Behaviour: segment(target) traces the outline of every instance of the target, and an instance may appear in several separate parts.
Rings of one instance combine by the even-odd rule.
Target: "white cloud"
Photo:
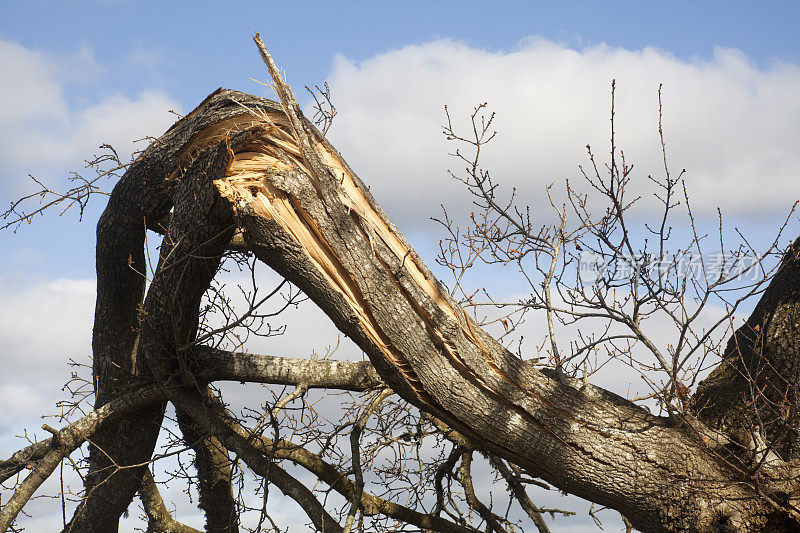
[[[55,413],[55,403],[67,396],[61,389],[71,373],[68,364],[70,358],[86,364],[90,359],[90,345],[95,289],[94,281],[63,279],[50,281],[26,287],[24,281],[18,279],[14,284],[7,281],[0,285],[0,345],[9,362],[0,378],[0,394],[7,406],[0,418],[3,435],[8,430],[21,431],[23,427],[36,428],[40,415]]]
[[[167,111],[181,109],[181,105],[162,91],[143,91],[133,97],[119,93],[106,94],[90,104],[78,106],[67,97],[70,88],[75,84],[94,80],[103,73],[103,68],[96,63],[91,49],[84,47],[71,54],[59,56],[27,48],[15,42],[0,39],[0,120],[3,125],[0,135],[0,159],[8,176],[4,184],[13,194],[18,193],[22,184],[26,187],[25,173],[63,172],[64,168],[81,169],[83,160],[96,152],[101,143],[111,143],[125,159],[134,149],[133,141],[149,135],[159,136],[176,118]]]
[[[79,356],[88,354],[94,305],[95,281],[89,280],[58,279],[23,288],[9,281],[0,286],[0,298],[4,305],[0,307],[0,344],[22,364],[39,366],[52,364],[56,360],[66,361],[66,354]],[[2,380],[10,378],[7,372]]]
[[[142,67],[149,71],[154,75],[156,74],[156,67],[164,60],[164,55],[162,51],[151,46],[147,46],[142,39],[136,39],[133,47],[128,54],[128,60],[134,64]]]
[[[62,121],[67,117],[66,105],[63,99],[63,82],[58,79],[63,72],[54,58],[43,52],[26,48],[17,43],[0,39],[0,76],[4,80],[0,90],[2,101],[0,105],[0,119],[5,124],[17,125],[25,121],[48,120]],[[85,63],[93,64],[93,59],[84,54],[76,53],[76,59],[83,57]],[[71,61],[74,65],[80,61]]]
[[[455,148],[443,140],[444,103],[462,127],[473,106],[486,100],[497,115],[495,125],[499,135],[485,152],[484,164],[507,190],[515,186],[524,200],[549,213],[543,186],[558,176],[579,184],[577,165],[586,163],[586,143],[605,161],[608,150],[611,78],[617,80],[616,117],[618,144],[638,169],[635,179],[644,186],[647,174],[661,175],[657,90],[663,82],[664,124],[669,160],[674,172],[686,167],[696,212],[713,214],[719,205],[729,214],[769,214],[785,210],[798,195],[795,170],[800,166],[800,66],[780,62],[761,69],[736,50],[717,48],[712,60],[683,61],[662,50],[650,48],[632,51],[603,45],[577,50],[543,39],[529,37],[511,52],[490,52],[447,40],[405,47],[358,63],[337,56],[329,79],[339,114],[332,130],[332,139],[391,215],[406,227],[439,212],[438,204],[468,206],[458,184],[446,176],[446,169],[463,167],[446,155]]]

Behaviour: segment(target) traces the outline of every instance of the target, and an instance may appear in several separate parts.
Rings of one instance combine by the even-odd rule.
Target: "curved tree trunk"
[[[737,374],[716,375],[702,387],[700,420],[689,415],[680,423],[656,416],[605,390],[566,379],[554,379],[517,358],[477,326],[440,285],[338,153],[302,115],[267,55],[282,105],[233,91],[218,90],[145,152],[114,191],[117,197],[137,196],[136,185],[150,191],[144,207],[133,209],[125,225],[110,237],[101,231],[116,224],[108,221],[135,203],[119,207],[113,198],[98,230],[98,312],[95,329],[95,365],[98,376],[98,402],[115,396],[131,374],[136,357],[150,360],[170,352],[141,337],[136,352],[135,304],[141,301],[142,280],[128,271],[140,264],[144,221],[162,220],[170,204],[168,189],[197,155],[230,135],[229,164],[215,174],[209,165],[204,175],[215,184],[214,205],[227,207],[247,246],[257,257],[302,289],[367,354],[382,379],[406,400],[439,418],[485,450],[520,465],[560,489],[618,510],[642,531],[674,531],[759,530],[790,531],[797,526],[798,469],[795,461],[796,424],[784,436],[778,454],[764,454],[754,475],[753,460],[742,456],[730,434],[740,419],[711,411],[729,412],[724,381],[735,382]],[[797,395],[786,391],[797,383],[797,314],[784,314],[772,321],[780,352],[769,364],[785,383],[771,381],[796,414]],[[791,257],[756,311],[759,325],[790,308],[797,312],[797,268]],[[193,335],[191,316],[199,288],[210,279],[205,273],[187,287],[177,279],[170,290],[192,290],[181,302],[187,314],[176,350]],[[116,461],[132,461],[152,452],[151,442],[142,440],[142,452],[130,457],[125,450],[110,448]],[[132,498],[136,483],[116,480],[126,490],[118,501]],[[107,253],[100,253],[106,238],[123,243]],[[749,350],[743,360],[763,360],[764,351]],[[155,365],[156,372],[170,373],[174,368]],[[218,240],[213,252],[205,257],[221,254]],[[116,439],[131,428],[119,426]]]
[[[227,247],[234,229],[230,212],[210,185],[211,178],[221,173],[229,161],[230,139],[217,147],[217,143],[229,133],[225,121],[241,113],[240,105],[228,99],[221,101],[214,98],[215,93],[150,146],[128,170],[114,189],[97,228],[97,297],[93,338],[93,361],[96,407],[100,407],[143,381],[168,379],[177,359],[177,350],[194,339],[200,299],[215,274],[220,257]],[[65,531],[102,533],[118,530],[118,519],[128,507],[138,488],[156,443],[165,408],[163,403],[142,412],[98,433],[90,447],[90,471],[86,481],[86,495]],[[150,273],[144,249],[147,228],[166,233],[156,272]],[[169,211],[172,207],[186,211],[187,215],[170,223]],[[144,289],[148,276],[153,276],[146,299]],[[200,150],[189,141],[200,141],[205,150]]]

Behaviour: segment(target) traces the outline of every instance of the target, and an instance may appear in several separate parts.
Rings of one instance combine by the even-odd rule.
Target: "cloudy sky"
[[[71,171],[79,171],[101,143],[111,143],[124,155],[143,145],[134,140],[161,134],[179,114],[189,111],[219,85],[270,97],[252,78],[263,80],[267,75],[250,38],[258,30],[298,95],[304,86],[329,82],[339,114],[329,137],[430,264],[441,232],[428,218],[438,214],[441,203],[457,214],[470,207],[462,189],[445,172],[454,165],[441,132],[445,103],[459,124],[474,105],[486,101],[495,113],[498,135],[483,160],[500,183],[515,188],[535,212],[547,210],[542,188],[555,180],[576,180],[588,143],[599,153],[607,152],[610,83],[617,79],[617,140],[639,171],[637,185],[661,171],[657,91],[663,83],[664,127],[671,167],[685,170],[698,218],[711,221],[719,206],[731,225],[743,228],[755,241],[765,241],[800,194],[797,173],[800,163],[800,6],[795,2],[762,1],[652,2],[310,2],[132,2],[123,0],[2,3],[0,17],[0,199],[4,205],[31,190],[30,174],[54,187],[65,187]],[[38,414],[51,411],[69,374],[67,359],[88,360],[94,294],[94,223],[103,206],[102,199],[90,205],[80,224],[75,213],[51,214],[0,238],[0,350],[8,364],[0,380],[0,453],[19,446],[14,436],[40,425]],[[313,336],[294,337],[290,334],[268,348],[284,355],[303,355],[336,341],[336,334],[317,311],[304,308],[299,316],[318,325]]]

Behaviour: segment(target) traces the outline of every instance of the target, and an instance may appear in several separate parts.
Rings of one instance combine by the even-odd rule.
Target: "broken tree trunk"
[[[765,495],[782,500],[797,497],[796,465],[777,460],[761,467],[761,485],[749,481],[741,466],[721,455],[727,440],[695,420],[678,426],[605,391],[589,386],[578,387],[551,379],[519,359],[481,330],[441,287],[422,261],[378,206],[363,183],[319,132],[305,120],[259,39],[255,39],[271,72],[284,112],[276,114],[261,106],[250,107],[248,120],[255,116],[264,120],[265,134],[236,154],[224,177],[214,181],[221,195],[229,199],[249,250],[305,291],[339,327],[365,351],[383,379],[405,399],[442,420],[489,451],[519,464],[566,491],[618,510],[642,530],[710,530],[723,524],[745,530],[791,523],[790,512],[778,510]]]
[[[792,509],[798,498],[797,464],[777,459],[763,463],[756,477],[728,454],[729,438],[688,415],[681,425],[655,415],[605,390],[566,379],[555,380],[516,357],[477,326],[445,291],[339,154],[304,117],[261,44],[262,53],[273,76],[280,104],[233,91],[217,90],[144,153],[117,187],[128,204],[109,203],[109,209],[131,213],[105,215],[98,227],[98,311],[95,328],[95,371],[98,376],[98,401],[114,398],[133,372],[137,358],[153,360],[160,349],[139,339],[135,311],[142,299],[143,282],[125,269],[141,265],[144,227],[163,220],[170,205],[170,188],[200,153],[232,137],[227,166],[215,175],[207,174],[219,204],[227,207],[246,248],[306,293],[366,353],[383,381],[403,398],[449,425],[482,449],[520,465],[560,489],[618,510],[642,531],[712,531],[718,529],[791,531],[798,516]],[[132,458],[106,441],[118,465],[141,459],[141,453]],[[111,252],[101,254],[102,237],[121,243]],[[112,436],[133,438],[131,426],[120,425]],[[109,285],[114,276],[129,279],[120,289]],[[146,372],[173,372],[172,368],[152,364]],[[130,497],[137,483],[120,480]],[[188,343],[191,323],[180,325]],[[126,224],[118,228],[111,222],[121,217]],[[137,185],[152,192],[142,198]],[[115,313],[101,316],[101,305]]]

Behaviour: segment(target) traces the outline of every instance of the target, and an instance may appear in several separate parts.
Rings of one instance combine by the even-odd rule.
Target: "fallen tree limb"
[[[378,387],[382,383],[369,362],[348,362],[299,359],[253,354],[236,353],[200,346],[195,349],[193,362],[199,370],[196,379],[206,382],[221,381],[225,380],[283,385],[304,385],[309,388],[326,388],[356,391],[363,391]],[[59,431],[58,435],[32,444],[16,452],[9,458],[0,462],[0,482],[4,482],[25,469],[32,469],[32,475],[18,489],[18,494],[6,503],[0,516],[0,526],[12,523],[14,518],[43,481],[50,475],[61,459],[65,458],[106,424],[113,424],[164,398],[158,386],[152,384],[140,388],[112,401]],[[141,495],[154,505],[153,509],[161,509],[155,494],[148,488],[149,493]],[[164,524],[178,531],[184,525],[164,519]]]
[[[228,449],[214,435],[208,435],[183,411],[177,410],[176,415],[183,439],[194,451],[193,463],[197,472],[197,485],[199,496],[198,507],[204,512],[206,519],[205,532],[210,533],[238,533],[239,517],[238,509],[233,490],[232,463]],[[206,394],[211,393],[206,386]]]
[[[165,383],[183,374],[192,339],[193,305],[208,276],[198,265],[213,263],[236,236],[260,259],[300,288],[366,353],[381,380],[406,400],[446,424],[476,448],[515,463],[561,489],[620,511],[643,531],[714,530],[722,525],[735,529],[792,531],[798,494],[798,463],[779,459],[764,462],[751,472],[721,453],[728,442],[709,439],[702,419],[688,423],[656,416],[617,396],[599,388],[548,375],[513,355],[476,325],[438,282],[331,144],[303,116],[259,38],[255,39],[273,79],[281,104],[231,91],[218,90],[143,154],[116,187],[98,227],[98,300],[93,344],[98,407],[120,396],[136,371]],[[177,207],[167,235],[181,236],[178,242],[165,240],[165,253],[177,248],[186,280],[169,271],[165,286],[155,279],[143,307],[146,265],[142,249],[144,229],[165,218],[173,204]],[[224,233],[214,224],[207,228],[209,189],[184,191],[182,203],[174,201],[175,187],[198,173],[186,173],[214,148],[235,137],[242,142],[226,144],[225,165],[207,165],[202,177],[213,182],[215,207],[235,225],[212,249],[197,253],[197,245]],[[118,457],[140,460],[151,449],[152,427],[143,438],[136,423],[126,423],[100,436],[115,464]],[[270,463],[242,436],[199,415],[207,431],[268,475]],[[110,489],[113,511],[101,500],[93,506],[115,520],[128,504],[135,478]],[[313,503],[310,517],[318,527],[333,519]],[[180,410],[192,407],[180,390],[168,394]],[[106,467],[96,453],[89,479]],[[776,291],[791,296],[781,307],[795,307],[796,292]],[[261,380],[262,369],[245,369],[244,373]],[[186,233],[192,235],[189,248],[178,247]],[[201,192],[202,201],[193,206],[190,192]],[[713,401],[726,387],[707,389]],[[763,313],[774,316],[776,310],[768,300]],[[291,479],[278,482],[289,490]],[[719,419],[729,419],[726,408]],[[792,328],[779,328],[781,336]]]
[[[224,176],[214,181],[221,195],[229,199],[248,246],[262,260],[299,287],[322,308],[337,326],[363,349],[384,381],[406,400],[437,417],[487,451],[525,467],[559,488],[620,511],[642,530],[662,530],[712,526],[720,514],[745,527],[755,527],[776,511],[766,504],[756,486],[741,482],[741,471],[726,461],[694,431],[654,415],[615,395],[589,385],[576,386],[547,376],[519,359],[480,329],[441,287],[426,266],[378,206],[363,183],[317,130],[299,112],[290,89],[285,85],[264,46],[256,39],[282,104],[282,114],[265,105],[250,105],[248,119],[261,118],[265,134],[235,154]],[[774,490],[783,491],[792,485],[792,464],[773,465]],[[731,511],[730,501],[741,502]]]

